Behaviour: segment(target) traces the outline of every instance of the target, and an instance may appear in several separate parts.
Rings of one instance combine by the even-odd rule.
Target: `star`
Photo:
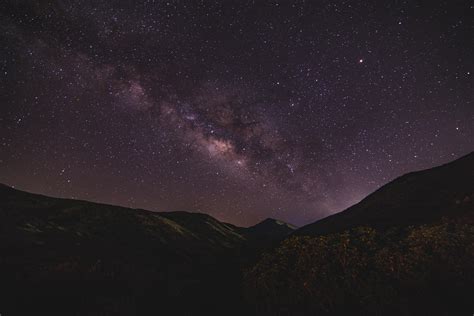
[[[421,12],[414,2],[397,2],[389,9],[372,0],[356,2],[347,7],[337,6],[338,14],[328,14],[327,4],[316,1],[294,6],[282,4],[267,6],[258,2],[217,2],[213,4],[148,1],[145,5],[117,6],[110,3],[65,3],[39,6],[27,1],[13,2],[0,8],[0,28],[6,31],[0,51],[0,73],[3,77],[0,113],[0,182],[33,192],[63,197],[93,198],[99,202],[160,211],[179,209],[198,210],[238,225],[252,225],[279,209],[283,220],[302,225],[345,209],[354,202],[354,191],[361,197],[404,173],[445,163],[472,150],[474,110],[470,83],[472,53],[465,39],[471,24],[462,6],[432,0]],[[440,25],[448,26],[449,32],[440,35]]]

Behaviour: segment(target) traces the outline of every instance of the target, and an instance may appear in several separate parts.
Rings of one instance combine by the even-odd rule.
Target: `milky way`
[[[472,77],[474,55],[472,5],[469,1],[436,1],[423,4],[413,1],[140,1],[12,1],[0,3],[0,182],[22,189],[54,196],[83,199],[159,211],[185,210],[209,213],[219,219],[241,225],[249,225],[270,216],[301,225],[344,209],[392,179],[404,173],[441,164],[474,150],[474,113]]]

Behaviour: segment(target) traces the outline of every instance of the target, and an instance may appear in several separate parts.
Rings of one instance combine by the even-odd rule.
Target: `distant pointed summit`
[[[282,221],[271,218],[268,218],[255,225],[248,228],[247,231],[248,234],[255,237],[284,237],[288,235],[294,231],[296,227],[292,225]]]

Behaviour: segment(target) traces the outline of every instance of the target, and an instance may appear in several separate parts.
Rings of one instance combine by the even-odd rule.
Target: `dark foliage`
[[[470,314],[474,308],[473,294],[474,282],[474,225],[468,218],[457,221],[443,220],[437,223],[417,227],[395,228],[380,232],[368,227],[359,227],[345,232],[315,237],[293,237],[287,240],[276,250],[267,254],[253,267],[246,272],[245,277],[246,298],[257,314],[278,315],[333,315],[337,314],[384,315],[445,315]]]
[[[176,315],[315,315],[353,314],[368,315],[440,315],[471,314],[474,309],[474,154],[445,166],[404,176],[385,186],[357,205],[344,212],[303,228],[281,242],[293,229],[290,225],[270,219],[250,228],[242,228],[220,222],[208,215],[184,212],[158,213],[74,200],[58,199],[22,192],[0,184],[0,313],[7,315],[141,315],[155,314]]]

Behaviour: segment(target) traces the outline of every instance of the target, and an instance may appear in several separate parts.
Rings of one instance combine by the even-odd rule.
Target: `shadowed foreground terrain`
[[[474,153],[447,165],[402,176],[378,190],[356,205],[345,211],[295,231],[291,225],[270,219],[249,228],[242,228],[220,222],[205,214],[182,212],[158,213],[74,200],[52,198],[19,191],[4,185],[0,186],[0,291],[0,313],[7,315],[27,314],[90,315],[125,315],[164,314],[168,315],[235,314],[299,315],[312,314],[470,314],[474,309],[472,294],[474,290]]]
[[[203,313],[217,313],[228,305],[233,308],[225,313],[237,313],[241,312],[240,267],[246,259],[245,253],[254,253],[258,250],[249,244],[259,233],[257,228],[247,229],[220,222],[206,214],[179,212],[158,213],[74,200],[52,198],[19,191],[1,184],[0,191],[0,251],[1,307],[4,312],[49,313],[86,315],[143,314],[157,310],[164,311],[168,314]],[[271,231],[272,224],[281,227],[275,220],[267,219],[264,233],[268,242],[281,239],[293,229]],[[259,244],[258,249],[266,245]]]
[[[295,232],[276,249],[264,255],[256,265],[246,271],[244,282],[247,301],[257,314],[274,315],[332,315],[336,314],[383,315],[470,315],[474,308],[474,153],[453,162],[433,169],[407,174],[386,185],[345,211],[301,228]]]

